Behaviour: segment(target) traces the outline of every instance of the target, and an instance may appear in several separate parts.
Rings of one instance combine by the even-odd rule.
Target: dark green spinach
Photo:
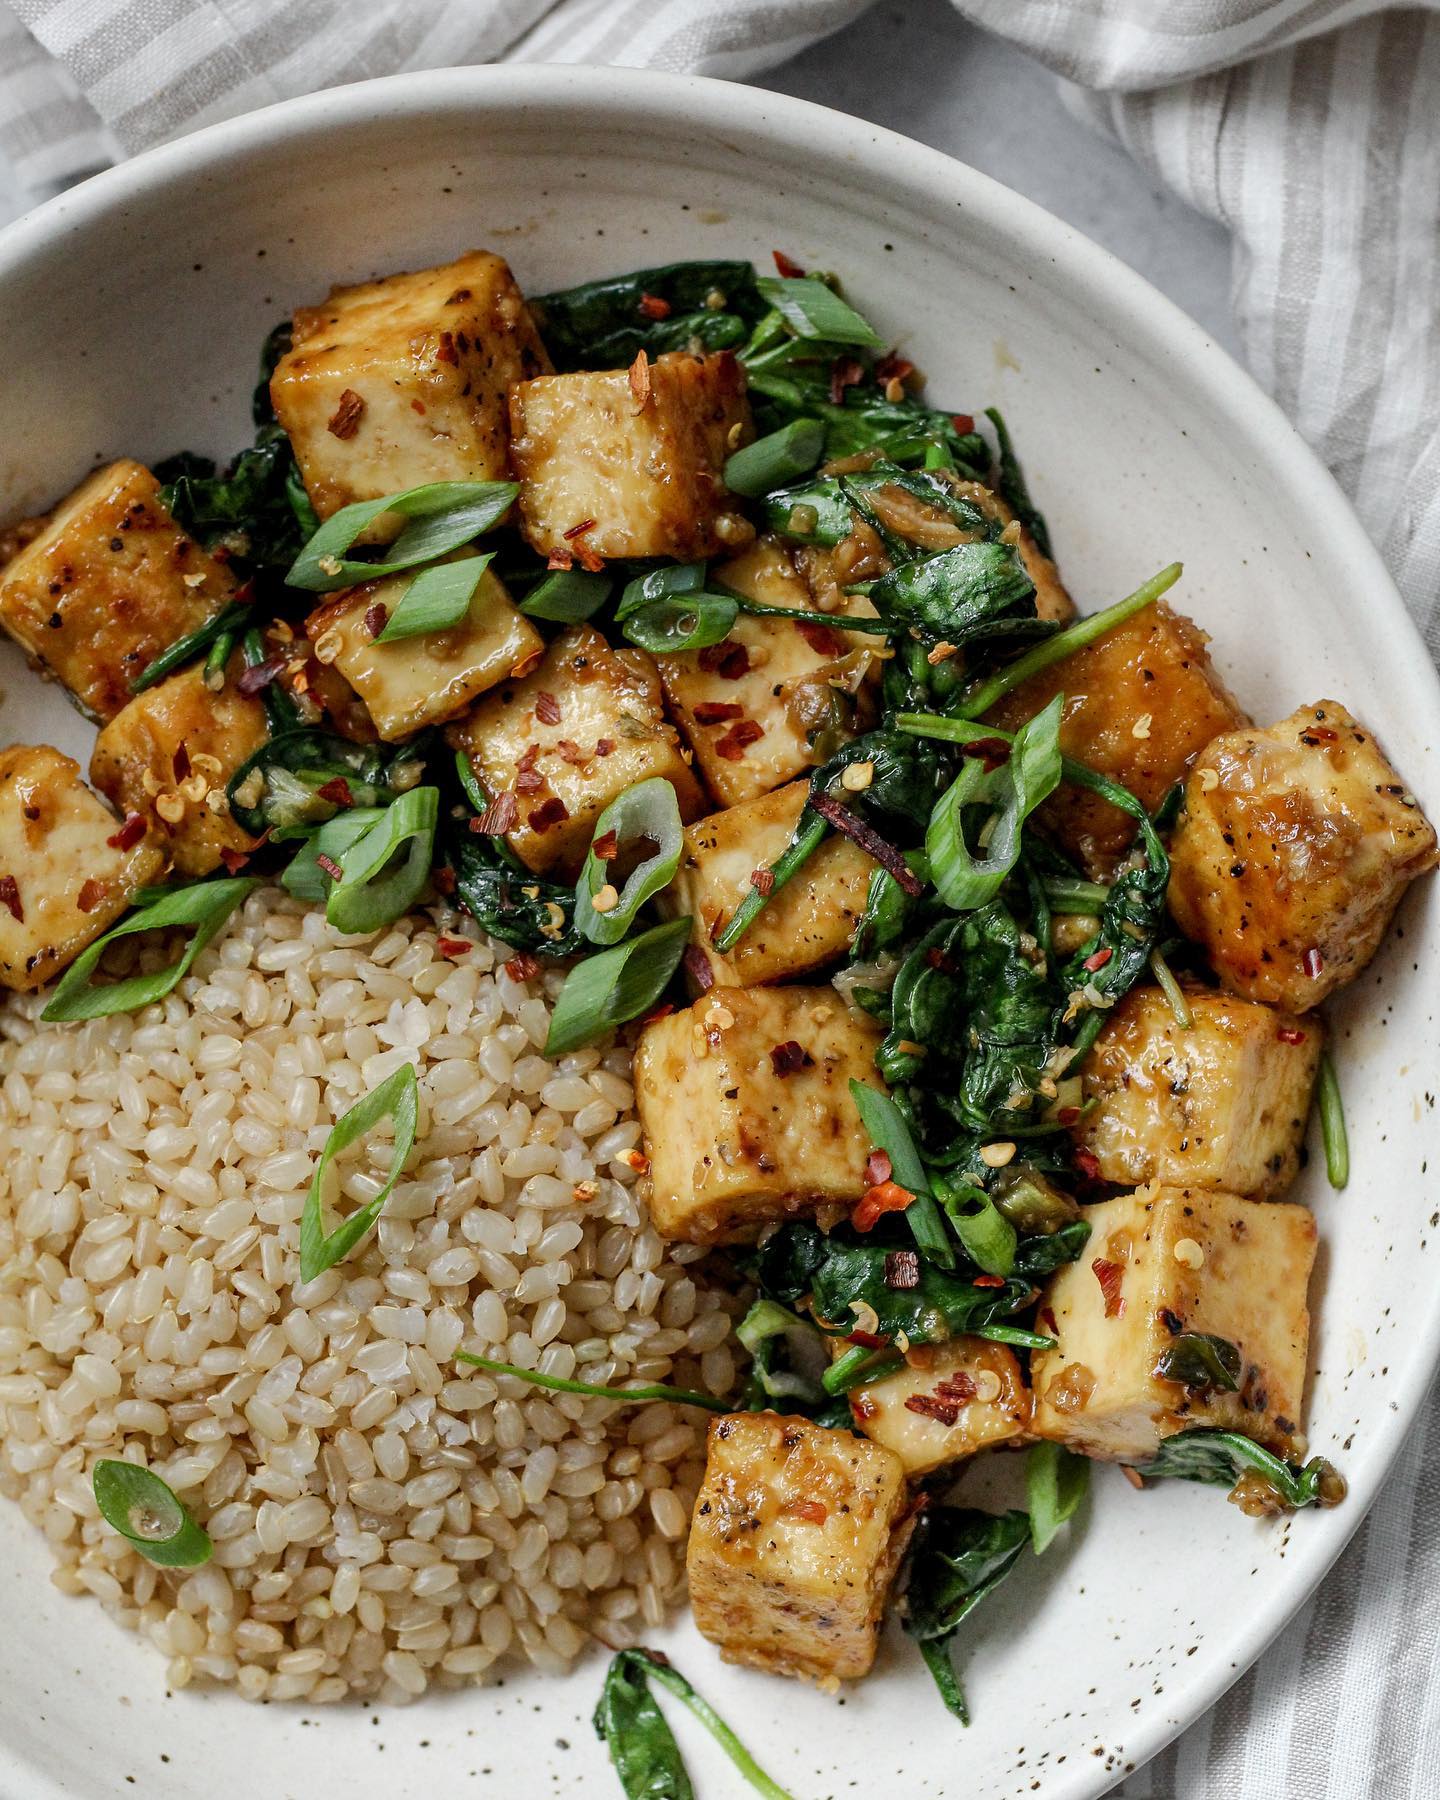
[[[968,1707],[952,1659],[952,1641],[966,1618],[1009,1575],[1032,1536],[1029,1515],[1019,1510],[993,1515],[966,1508],[931,1508],[921,1514],[910,1549],[904,1628],[917,1642],[946,1707],[962,1724],[969,1725]]]

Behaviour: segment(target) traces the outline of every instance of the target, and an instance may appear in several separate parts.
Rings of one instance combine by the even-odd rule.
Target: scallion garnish
[[[340,930],[351,934],[372,931],[398,918],[414,904],[429,876],[438,817],[439,789],[433,786],[418,786],[396,797],[364,835],[355,840],[337,861],[342,875],[328,895],[326,918]]]
[[[311,537],[286,575],[287,584],[310,592],[328,592],[400,572],[445,556],[499,522],[518,494],[518,484],[506,482],[439,482],[426,484],[375,500],[358,501],[335,512]],[[409,521],[394,541],[385,548],[382,560],[353,559],[345,556],[362,532],[376,519],[387,512]]]
[[[903,1212],[919,1249],[938,1266],[949,1271],[955,1267],[954,1253],[932,1192],[931,1184],[905,1118],[889,1095],[852,1078],[849,1091],[872,1144],[889,1158],[892,1181],[915,1197]]]
[[[826,432],[824,424],[818,420],[803,418],[794,420],[779,429],[732,453],[725,462],[723,474],[725,485],[733,493],[748,497],[759,497],[796,479],[815,468],[823,454]]]
[[[764,299],[781,314],[785,322],[798,337],[877,349],[884,348],[884,341],[869,323],[823,281],[813,277],[785,278],[761,277],[757,284]]]
[[[133,1011],[163,999],[184,978],[205,946],[219,933],[235,909],[259,883],[258,877],[238,877],[205,881],[175,890],[162,891],[81,953],[62,977],[41,1016],[47,1022],[67,1022]],[[106,986],[91,986],[90,978],[109,946],[121,938],[147,931],[191,927],[192,935],[179,959],[161,969],[133,975]]]
[[[944,1181],[938,1188],[938,1197],[951,1226],[971,1260],[987,1274],[1008,1277],[1014,1268],[1018,1241],[1014,1227],[983,1189],[972,1183]]]
[[[599,945],[615,945],[627,934],[640,907],[669,885],[676,874],[683,848],[683,830],[674,788],[664,777],[653,777],[630,786],[601,812],[576,888],[576,924],[588,940]],[[635,865],[618,891],[610,877],[610,864],[646,843],[654,847]]]
[[[649,570],[627,582],[615,611],[616,620],[621,622],[653,601],[679,594],[700,592],[705,586],[707,565],[702,559],[692,562],[671,564]]]
[[[406,1062],[370,1093],[358,1100],[334,1125],[322,1150],[302,1213],[300,1237],[300,1273],[302,1282],[309,1282],[346,1257],[377,1223],[414,1145],[418,1118],[418,1090],[414,1066]],[[322,1190],[327,1171],[336,1157],[388,1116],[393,1119],[394,1138],[389,1176],[375,1197],[346,1217],[329,1236],[325,1234],[322,1211]]]
[[[493,551],[427,567],[410,581],[376,641],[386,643],[454,628],[466,618],[481,578],[493,559]]]
[[[1090,1463],[1087,1459],[1054,1442],[1042,1442],[1031,1449],[1026,1458],[1026,1489],[1032,1544],[1036,1554],[1043,1554],[1063,1524],[1075,1514],[1088,1491]]]
[[[512,1377],[547,1390],[631,1403],[662,1401],[695,1406],[722,1413],[732,1410],[732,1403],[724,1399],[664,1384],[649,1384],[632,1388],[616,1388],[568,1379],[457,1350],[456,1360],[482,1369],[488,1372]]]
[[[607,600],[613,588],[612,578],[607,575],[576,570],[555,570],[546,575],[529,592],[519,606],[520,611],[530,617],[553,623],[578,623],[589,619]]]
[[[1324,1051],[1320,1059],[1316,1091],[1328,1179],[1333,1189],[1343,1190],[1348,1182],[1350,1164],[1347,1129],[1338,1077],[1329,1053]]]
[[[737,601],[729,596],[702,592],[673,594],[649,601],[624,619],[621,631],[627,640],[653,654],[666,655],[706,647],[723,641],[730,634],[740,609]]]
[[[333,889],[335,877],[325,866],[327,862],[339,868],[346,851],[385,817],[385,809],[376,807],[353,807],[335,815],[310,834],[280,876],[280,885],[296,898],[312,902],[326,903]]]
[[[151,1562],[162,1567],[191,1568],[207,1563],[213,1554],[213,1542],[166,1483],[149,1469],[120,1458],[98,1460],[92,1472],[92,1491],[103,1518]]]
[[[152,660],[130,684],[130,693],[138,695],[187,663],[221,639],[226,637],[232,646],[235,633],[249,615],[249,608],[242,604],[230,603],[193,631],[179,638]]]
[[[677,969],[690,935],[692,920],[688,917],[668,921],[580,962],[571,969],[554,1004],[544,1054],[553,1057],[587,1045],[613,1028],[644,1013],[655,1003]]]

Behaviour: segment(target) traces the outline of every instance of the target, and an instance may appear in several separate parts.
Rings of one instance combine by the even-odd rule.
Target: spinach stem
[[[653,1384],[627,1389],[591,1384],[558,1377],[457,1350],[455,1359],[493,1373],[514,1377],[532,1385],[554,1391],[632,1403],[665,1401],[702,1407],[720,1414],[732,1410],[731,1401],[663,1384]]]
[[[794,1800],[793,1796],[764,1772],[734,1732],[708,1702],[672,1666],[647,1659],[647,1674],[683,1702],[710,1732],[745,1778],[765,1800]]]
[[[1105,903],[1111,890],[1105,885],[1074,878],[1046,876],[1042,878],[1041,886],[1054,911],[1065,913],[1096,913]]]
[[[904,1356],[897,1350],[879,1350],[861,1345],[854,1345],[832,1363],[821,1377],[821,1385],[825,1392],[833,1396],[843,1395],[862,1382],[882,1378],[903,1366]]]
[[[1320,1060],[1316,1089],[1328,1179],[1334,1190],[1343,1190],[1348,1183],[1350,1162],[1347,1130],[1338,1078],[1329,1053],[1324,1052]]]
[[[1149,958],[1150,971],[1163,991],[1174,1015],[1177,1026],[1186,1031],[1194,1026],[1193,1011],[1185,994],[1164,956],[1158,947],[1151,951]]]
[[[789,882],[819,846],[831,827],[824,818],[813,814],[769,870],[774,880],[767,894],[752,886],[722,932],[713,940],[715,949],[722,954],[728,953],[750,927],[771,898]]]

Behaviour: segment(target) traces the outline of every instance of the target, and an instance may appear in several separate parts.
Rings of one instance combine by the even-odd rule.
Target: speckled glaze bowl
[[[345,282],[493,246],[532,290],[674,257],[789,254],[842,273],[855,300],[931,377],[931,393],[967,410],[1003,406],[1050,518],[1064,574],[1086,609],[1111,601],[1174,557],[1187,565],[1174,601],[1212,633],[1217,664],[1261,720],[1332,694],[1371,724],[1432,814],[1440,813],[1438,682],[1387,575],[1335,485],[1275,408],[1204,334],[1131,272],[1051,217],[962,165],[858,121],[743,87],[628,71],[511,67],[401,77],[300,100],[206,130],[89,182],[0,235],[0,519],[49,501],[103,456],[155,457],[183,445],[222,453],[248,440],[247,402],[257,345],[277,314]],[[1433,882],[1411,895],[1380,959],[1332,1012],[1354,1151],[1351,1188],[1334,1196],[1314,1162],[1296,1193],[1320,1215],[1310,1436],[1350,1477],[1347,1505],[1274,1525],[1247,1520],[1216,1491],[1174,1484],[1137,1496],[1115,1470],[1100,1470],[1083,1528],[1018,1574],[964,1633],[960,1650],[975,1723],[964,1733],[942,1712],[912,1647],[893,1631],[873,1677],[842,1699],[725,1666],[683,1621],[661,1640],[780,1781],[805,1800],[844,1793],[1078,1800],[1097,1795],[1207,1708],[1301,1604],[1359,1522],[1421,1402],[1440,1344],[1425,1087],[1435,1085],[1434,969],[1440,952],[1440,905]],[[516,1799],[619,1792],[588,1722],[603,1670],[598,1654],[565,1681],[527,1675],[398,1711],[255,1709],[231,1693],[164,1694],[162,1660],[86,1602],[49,1587],[45,1549],[11,1509],[0,1503],[0,1785],[4,1799],[425,1800],[435,1792]],[[7,652],[0,673],[0,737],[85,749],[89,732]],[[678,1727],[702,1794],[737,1792],[736,1776],[683,1719]],[[965,1482],[980,1501],[1004,1497],[1017,1460],[993,1462]]]

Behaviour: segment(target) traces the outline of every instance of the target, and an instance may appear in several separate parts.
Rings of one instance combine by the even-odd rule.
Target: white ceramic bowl
[[[933,394],[964,410],[1003,406],[1052,522],[1064,573],[1087,609],[1111,600],[1174,557],[1188,566],[1176,600],[1214,635],[1217,663],[1262,720],[1332,693],[1375,727],[1431,813],[1440,813],[1437,679],[1388,577],[1332,481],[1270,403],[1202,333],[1129,271],[1035,207],[944,157],[854,120],[742,87],[627,71],[510,67],[397,78],[309,98],[218,126],[98,178],[11,228],[0,243],[0,518],[48,501],[102,457],[241,445],[257,344],[277,314],[349,281],[493,245],[532,290],[674,257],[789,254],[842,273],[855,300],[930,374]],[[1364,1513],[1425,1391],[1440,1336],[1424,1165],[1431,1128],[1421,1093],[1435,1035],[1422,970],[1440,954],[1434,885],[1411,897],[1382,957],[1334,1011],[1355,1166],[1350,1191],[1335,1197],[1314,1168],[1296,1191],[1321,1217],[1311,1434],[1352,1481],[1345,1507],[1278,1525],[1248,1521],[1216,1491],[1172,1484],[1142,1496],[1102,1469],[1084,1531],[1019,1573],[962,1636],[974,1724],[967,1734],[944,1715],[910,1646],[895,1633],[874,1676],[843,1700],[724,1666],[683,1622],[662,1639],[782,1783],[807,1799],[842,1792],[1079,1800],[1099,1793],[1202,1712],[1257,1654],[1324,1572]],[[0,1505],[0,1787],[7,1800],[344,1797],[407,1800],[440,1791],[515,1799],[618,1792],[587,1720],[601,1680],[598,1657],[564,1681],[526,1677],[396,1711],[256,1709],[227,1693],[163,1694],[163,1663],[86,1601],[62,1598],[47,1584],[45,1551],[9,1508]],[[88,730],[10,657],[1,670],[0,735],[85,749]],[[705,1795],[737,1791],[736,1778],[682,1720],[680,1732]]]

